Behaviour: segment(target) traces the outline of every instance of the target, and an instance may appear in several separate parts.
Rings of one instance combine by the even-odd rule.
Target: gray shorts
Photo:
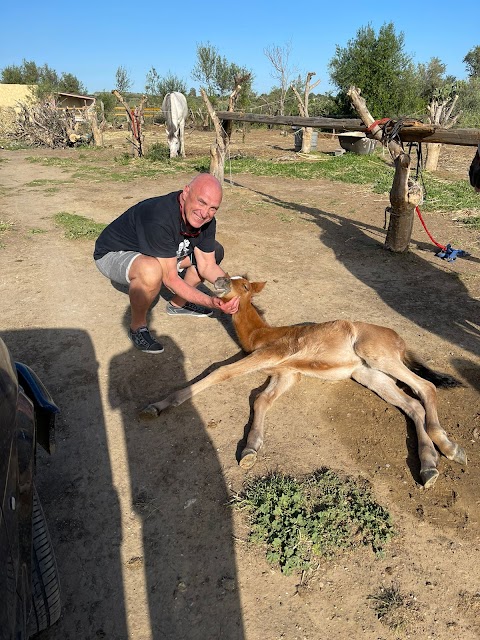
[[[142,254],[134,251],[119,251],[117,252],[110,252],[101,258],[95,261],[96,266],[103,275],[113,281],[119,284],[126,285],[130,285],[129,272],[132,264],[135,259]],[[224,254],[223,246],[217,241],[215,241],[215,258],[217,265],[223,260]],[[178,261],[177,269],[180,275],[184,274],[185,268],[179,267],[180,263],[188,256],[192,265],[197,266],[194,252],[185,256]]]
[[[119,251],[117,252],[111,252],[99,259],[95,261],[95,263],[100,272],[106,277],[115,282],[124,285],[130,285],[129,273],[131,265],[136,258],[142,254],[134,251]]]

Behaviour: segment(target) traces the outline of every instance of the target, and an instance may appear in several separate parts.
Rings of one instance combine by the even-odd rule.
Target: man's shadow
[[[160,355],[144,354],[132,348],[112,359],[109,374],[109,399],[111,407],[121,411],[127,447],[133,509],[142,522],[143,540],[143,556],[141,560],[145,576],[151,628],[153,638],[241,640],[244,636],[237,580],[229,497],[221,467],[204,423],[190,402],[166,412],[153,422],[141,422],[136,418],[141,407],[186,384],[183,353],[171,338],[159,336],[166,350]]]

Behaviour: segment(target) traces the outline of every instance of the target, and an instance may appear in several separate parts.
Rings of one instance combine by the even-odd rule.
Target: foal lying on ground
[[[450,440],[440,424],[437,413],[435,383],[439,386],[454,386],[458,383],[451,377],[431,371],[408,353],[401,337],[392,329],[367,323],[339,320],[317,324],[270,327],[251,303],[251,297],[264,289],[265,282],[250,282],[244,277],[221,277],[215,283],[217,294],[228,300],[235,296],[240,298],[239,310],[232,318],[241,347],[250,355],[232,364],[222,366],[196,383],[172,393],[163,400],[149,405],[139,414],[143,419],[155,418],[166,408],[179,405],[211,386],[229,379],[257,371],[264,371],[270,378],[267,388],[258,395],[254,403],[254,416],[245,447],[241,455],[240,466],[248,469],[255,463],[258,451],[263,443],[264,419],[266,412],[277,398],[297,382],[302,374],[331,381],[351,378],[373,391],[386,401],[399,408],[414,421],[418,440],[418,452],[421,465],[420,476],[425,487],[431,487],[439,475],[437,468],[438,454],[434,445],[449,459],[466,465],[466,453],[460,446]],[[397,380],[409,386],[419,399],[412,398],[396,385]],[[431,382],[413,372],[412,368],[428,376]]]

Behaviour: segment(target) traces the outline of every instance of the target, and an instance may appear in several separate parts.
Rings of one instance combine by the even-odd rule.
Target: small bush
[[[170,154],[169,147],[162,143],[155,143],[150,146],[145,154],[145,159],[152,161],[161,161],[170,160]]]
[[[378,554],[395,533],[389,513],[375,501],[371,495],[366,482],[347,477],[342,479],[331,470],[324,468],[301,480],[277,473],[254,479],[247,483],[243,494],[234,499],[234,504],[249,511],[251,526],[250,539],[255,542],[265,544],[267,548],[266,556],[269,562],[279,565],[283,573],[288,574],[295,570],[311,569],[315,559],[332,556],[339,550],[351,549],[363,545],[369,545]]]

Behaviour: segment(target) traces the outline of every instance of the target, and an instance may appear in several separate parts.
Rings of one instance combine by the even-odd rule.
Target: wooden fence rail
[[[223,111],[217,111],[217,115],[220,120],[230,120],[272,125],[274,124],[327,129],[335,131],[355,131],[366,132],[367,128],[360,119],[343,119],[316,117],[284,116],[271,116],[248,113],[242,113]],[[480,142],[480,129],[448,129],[428,124],[407,125],[400,129],[399,135],[402,142],[412,142],[441,143],[465,146],[477,146]]]

